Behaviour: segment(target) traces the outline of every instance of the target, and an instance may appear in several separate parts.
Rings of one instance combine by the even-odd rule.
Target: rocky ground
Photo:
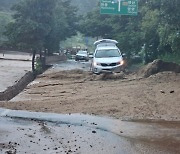
[[[137,73],[125,73],[110,75],[94,75],[89,72],[85,72],[81,70],[73,70],[63,71],[50,69],[40,76],[21,93],[9,102],[0,102],[0,107],[21,110],[62,113],[84,113],[102,115],[124,119],[144,119],[167,120],[180,121],[180,74],[176,72],[156,72],[151,75],[144,77],[147,72],[141,71]]]

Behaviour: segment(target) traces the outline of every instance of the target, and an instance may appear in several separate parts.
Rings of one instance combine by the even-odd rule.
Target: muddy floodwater
[[[8,51],[10,52],[5,52],[4,55],[1,51],[0,54],[0,92],[5,91],[7,88],[8,87],[13,85],[19,80],[29,71],[31,71],[31,60],[30,62],[31,57],[30,55],[26,53],[12,52]],[[23,55],[20,55],[21,54]]]
[[[179,154],[180,148],[180,118],[179,111],[180,89],[179,85],[180,81],[180,74],[172,72],[162,72],[153,75],[147,78],[141,78],[136,74],[130,73],[110,74],[110,76],[99,75],[95,75],[89,72],[90,62],[76,62],[72,60],[64,63],[55,64],[31,83],[16,97],[9,101],[0,102],[0,132],[0,154],[62,154],[68,154],[72,153],[77,154]],[[9,63],[4,60],[1,64],[7,63],[8,67],[1,67],[2,72],[0,77],[2,83],[9,83],[12,81],[11,85],[17,81],[11,80],[10,76],[14,75],[17,70],[12,67],[14,65],[9,66]],[[22,65],[21,62],[17,62],[21,72],[26,72],[25,65]],[[9,67],[14,71],[8,75],[4,75]],[[29,62],[23,61],[29,67]],[[1,76],[9,76],[9,79]]]
[[[180,150],[180,123],[176,122],[168,122],[138,121],[139,122],[121,121],[116,119],[104,117],[98,117],[93,115],[73,114],[68,115],[30,112],[24,111],[17,111],[0,109],[0,153],[11,152],[21,154],[28,153],[41,154],[60,153],[64,154],[71,153],[80,154],[78,153],[87,154],[93,154],[91,153],[100,154],[137,154],[141,153],[154,154],[178,154]]]

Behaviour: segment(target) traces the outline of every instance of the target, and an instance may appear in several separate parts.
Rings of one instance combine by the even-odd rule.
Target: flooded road
[[[42,78],[38,78],[23,92],[12,100],[8,102],[4,102],[4,108],[11,108],[16,110],[0,109],[0,154],[11,153],[16,154],[62,154],[68,154],[72,153],[77,154],[150,154],[179,154],[180,148],[180,121],[174,122],[158,121],[159,115],[163,117],[164,111],[166,108],[169,115],[178,115],[178,108],[174,105],[175,111],[169,109],[173,105],[167,106],[165,102],[166,100],[168,105],[172,102],[175,104],[179,99],[174,96],[178,94],[178,89],[173,89],[175,94],[168,94],[159,96],[159,87],[152,87],[151,91],[149,87],[153,85],[157,85],[157,80],[153,79],[146,81],[142,80],[142,85],[136,86],[141,83],[139,80],[131,82],[111,81],[94,81],[86,76],[87,72],[83,73],[74,71],[65,72],[64,70],[80,69],[88,72],[90,68],[90,62],[76,62],[73,60],[66,61],[68,62],[56,64],[44,73]],[[95,115],[106,115],[112,118],[117,112],[117,118],[126,119],[128,111],[132,111],[129,115],[137,116],[140,113],[142,113],[141,119],[147,119],[143,114],[158,114],[156,121],[145,120],[137,121],[123,121],[118,119],[105,117],[95,116]],[[169,87],[175,87],[179,82],[173,83],[169,82]],[[94,115],[76,114],[68,114],[69,113],[89,113]],[[168,84],[167,80],[160,80],[159,82]],[[179,81],[177,77],[169,81]],[[20,100],[21,97],[22,101],[17,103],[13,100]],[[157,97],[157,101],[148,101]],[[67,114],[55,114],[50,112],[63,113]],[[171,89],[163,85],[159,85],[167,89]],[[39,112],[29,112],[23,110],[37,111]],[[163,102],[158,102],[161,98]],[[142,95],[144,94],[142,98],[138,100]],[[25,93],[29,95],[22,95]],[[144,82],[147,87],[144,86]],[[159,108],[161,112],[157,110]],[[151,116],[149,119],[153,119]]]
[[[93,115],[73,114],[66,115],[50,113],[41,113],[22,111],[17,111],[2,109],[0,109],[0,153],[4,153],[8,151],[15,152],[19,154],[29,153],[40,154],[68,153],[97,154],[137,154],[141,153],[152,154],[175,154],[180,152],[180,123],[176,122],[158,122],[160,123],[152,122],[133,122],[123,121],[111,118],[99,117]]]
[[[5,91],[8,87],[13,85],[20,79],[29,71],[31,71],[31,57],[29,54],[20,52],[6,51],[5,53],[1,53],[0,51],[0,92]]]
[[[90,62],[81,61],[77,61],[77,62],[74,60],[67,60],[66,62],[62,62],[55,64],[54,64],[52,69],[59,71],[66,70],[80,69],[85,71],[89,71],[90,70],[90,66],[91,60],[88,61]]]

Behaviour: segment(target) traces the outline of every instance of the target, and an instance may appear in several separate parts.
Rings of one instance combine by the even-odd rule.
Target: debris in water
[[[161,93],[166,93],[162,90],[160,90]]]

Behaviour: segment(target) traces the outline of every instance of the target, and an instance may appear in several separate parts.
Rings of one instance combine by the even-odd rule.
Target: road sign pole
[[[118,5],[118,10],[120,13],[121,9],[121,0],[118,0],[119,4]]]

